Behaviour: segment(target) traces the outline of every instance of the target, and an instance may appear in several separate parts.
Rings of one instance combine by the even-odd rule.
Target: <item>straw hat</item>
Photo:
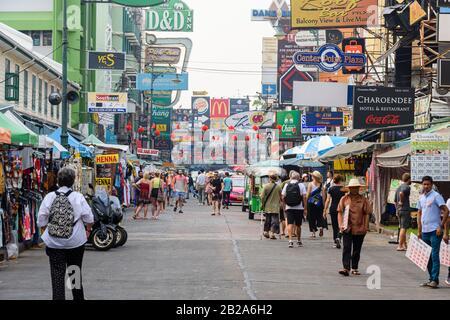
[[[355,187],[365,187],[365,185],[362,185],[359,180],[360,179],[354,178],[353,179],[352,178],[347,186],[348,188]]]
[[[315,170],[312,174],[312,176],[318,180],[320,182],[324,181],[323,180],[322,174],[320,172],[316,171]]]

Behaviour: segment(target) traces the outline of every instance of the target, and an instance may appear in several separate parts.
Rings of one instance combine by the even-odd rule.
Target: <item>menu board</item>
[[[421,181],[422,177],[427,176],[431,176],[436,181],[450,181],[450,165],[449,161],[450,147],[450,133],[416,133],[411,135],[411,175],[413,181]]]

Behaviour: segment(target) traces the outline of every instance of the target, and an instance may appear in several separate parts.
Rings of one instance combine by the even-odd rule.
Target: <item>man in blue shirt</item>
[[[433,178],[426,176],[422,178],[423,193],[420,198],[418,204],[418,237],[432,247],[431,257],[428,264],[428,270],[430,277],[429,282],[422,284],[423,287],[438,288],[439,284],[440,259],[439,255],[442,238],[447,244],[449,239],[447,218],[448,220],[449,211],[442,196],[437,192],[433,190]],[[441,217],[441,211],[442,213],[442,220]]]
[[[225,172],[225,177],[223,180],[223,207],[224,209],[226,208],[227,210],[230,204],[230,197],[233,185],[232,182],[232,180],[228,172]]]

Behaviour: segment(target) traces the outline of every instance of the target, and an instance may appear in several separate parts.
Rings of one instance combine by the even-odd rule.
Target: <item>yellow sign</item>
[[[167,129],[167,125],[165,124],[156,124],[156,130],[158,130],[162,132],[164,132],[168,131]]]
[[[291,0],[291,24],[293,29],[323,28],[350,27],[354,27],[374,25],[377,23],[377,16],[378,0]]]
[[[99,186],[112,186],[112,178],[96,178],[96,185]]]
[[[344,119],[343,123],[344,127],[348,127],[349,125],[349,115],[344,115]]]
[[[413,2],[412,2],[409,8],[410,12],[410,22],[409,20],[410,25],[413,25],[419,21],[423,18],[427,16],[426,12],[423,9],[420,4],[416,1],[415,1]]]
[[[108,154],[106,155],[97,155],[96,158],[96,164],[115,164],[119,163],[119,154]]]
[[[335,160],[333,166],[334,170],[337,171],[354,171],[355,169],[355,167],[354,162],[343,159],[339,160]]]
[[[193,96],[207,96],[208,94],[208,92],[206,91],[193,91],[192,97]]]

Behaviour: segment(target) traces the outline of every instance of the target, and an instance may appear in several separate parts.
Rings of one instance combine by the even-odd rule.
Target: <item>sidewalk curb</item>
[[[379,227],[376,226],[376,224],[370,223],[369,227],[370,231],[379,233],[380,234],[391,237],[396,235],[396,233],[395,231],[386,229],[381,226]]]

